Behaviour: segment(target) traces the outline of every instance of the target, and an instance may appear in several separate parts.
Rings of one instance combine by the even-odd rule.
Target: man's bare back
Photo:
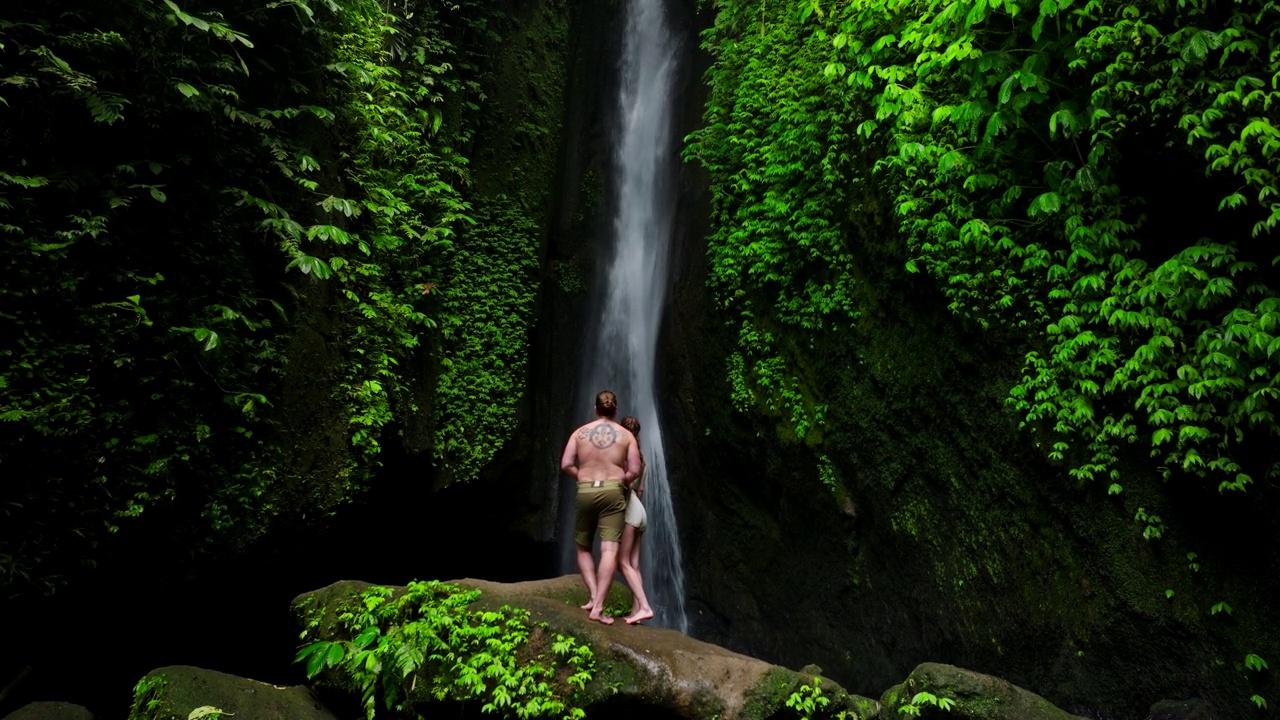
[[[638,446],[633,435],[625,428],[608,418],[599,418],[582,426],[570,435],[562,457],[561,468],[579,482],[614,479],[622,480],[628,486],[639,473],[640,463]]]
[[[617,564],[617,553],[625,522],[626,495],[624,491],[640,472],[639,448],[635,438],[630,431],[612,420],[617,410],[617,397],[610,391],[600,391],[595,401],[596,420],[582,426],[570,434],[562,456],[561,469],[576,480],[575,538],[578,565],[592,599],[582,608],[589,611],[589,618],[607,625],[615,621],[602,611]],[[591,553],[592,535],[599,530],[601,558],[598,571]]]

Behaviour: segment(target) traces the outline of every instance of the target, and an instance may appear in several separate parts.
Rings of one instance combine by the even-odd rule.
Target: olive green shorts
[[[626,499],[622,482],[616,478],[602,481],[578,481],[575,529],[575,540],[578,546],[589,547],[592,541],[592,536],[598,527],[599,535],[602,540],[617,542],[621,540],[626,506]]]

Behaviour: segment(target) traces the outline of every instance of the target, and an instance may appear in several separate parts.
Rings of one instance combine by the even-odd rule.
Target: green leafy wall
[[[0,197],[6,275],[0,348],[0,452],[7,480],[0,492],[0,584],[7,595],[51,590],[96,556],[99,543],[147,517],[170,525],[191,543],[248,544],[277,518],[323,517],[367,487],[389,442],[428,455],[427,474],[448,483],[472,480],[507,440],[521,395],[548,197],[537,190],[554,171],[567,10],[560,1],[512,6],[496,2],[382,4],[363,0],[196,3],[118,1],[7,5],[0,15]],[[499,173],[482,149],[519,142],[518,173]]]
[[[727,554],[691,570],[713,634],[722,622],[759,631],[747,643],[859,679],[928,659],[955,661],[1023,682],[1062,704],[1135,713],[1190,686],[1239,713],[1275,699],[1275,679],[1246,659],[1277,654],[1272,620],[1275,451],[1276,313],[1273,92],[1278,21],[1271,5],[933,2],[706,2],[709,99],[703,127],[691,135],[684,154],[709,175],[711,220],[706,258],[712,319],[685,321],[720,339],[686,351],[700,369],[677,381],[701,397],[680,412],[712,461],[684,453],[693,467],[710,468],[683,490],[687,504],[702,504],[693,555],[713,547]],[[791,639],[768,626],[775,616],[813,616],[817,631],[790,621]]]

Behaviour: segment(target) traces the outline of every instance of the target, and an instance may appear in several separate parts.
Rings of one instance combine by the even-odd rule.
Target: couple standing
[[[582,607],[589,611],[589,618],[610,626],[614,619],[604,613],[604,604],[616,569],[620,569],[633,594],[633,608],[623,621],[635,625],[654,616],[645,594],[640,569],[640,545],[646,525],[645,513],[642,505],[644,462],[638,443],[639,421],[629,415],[616,423],[617,399],[611,391],[600,391],[595,400],[595,420],[571,433],[562,456],[561,469],[577,481],[575,536],[578,565],[592,600]],[[597,569],[592,552],[592,537],[598,529],[601,540],[601,558]]]

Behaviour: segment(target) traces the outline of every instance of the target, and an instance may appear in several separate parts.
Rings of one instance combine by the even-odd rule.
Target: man
[[[611,391],[600,391],[595,400],[595,420],[571,433],[562,456],[561,469],[577,481],[575,536],[578,565],[592,600],[582,608],[589,610],[589,618],[610,626],[614,619],[603,613],[604,604],[617,567],[617,555],[623,530],[626,501],[625,491],[640,471],[640,462],[638,446],[633,435],[625,428],[613,421],[617,411],[617,397]],[[591,551],[592,536],[598,528],[601,541],[601,557],[598,572]]]

